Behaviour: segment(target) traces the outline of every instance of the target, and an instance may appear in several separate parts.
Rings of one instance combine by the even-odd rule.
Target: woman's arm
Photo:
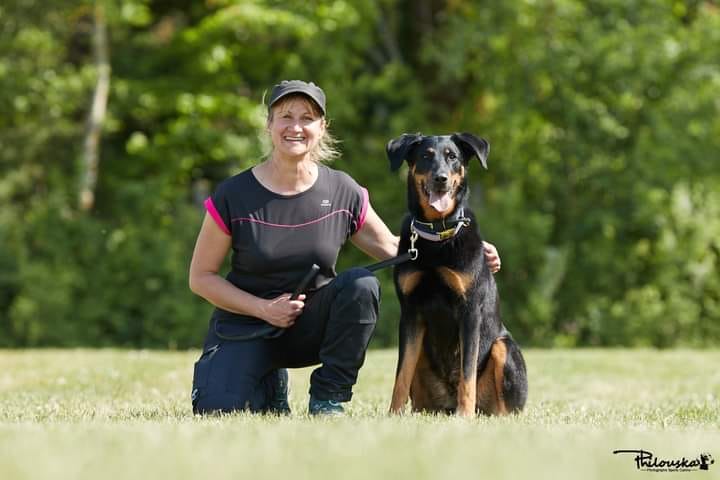
[[[206,214],[195,246],[189,272],[189,286],[194,293],[202,297],[215,306],[234,313],[252,316],[262,319],[271,324],[279,327],[286,328],[292,325],[296,317],[302,313],[305,295],[301,295],[298,300],[289,301],[289,294],[282,295],[274,299],[267,300],[255,296],[236,287],[218,274],[220,268],[231,246],[231,237],[222,231],[209,214]]]
[[[394,235],[376,213],[369,203],[368,208],[366,213],[365,222],[360,230],[354,234],[351,238],[352,243],[361,250],[373,258],[380,260],[384,260],[396,256],[398,252],[399,237]]]

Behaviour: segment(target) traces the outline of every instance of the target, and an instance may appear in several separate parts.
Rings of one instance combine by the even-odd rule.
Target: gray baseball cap
[[[299,80],[285,80],[274,86],[270,94],[268,102],[268,110],[280,99],[290,94],[296,93],[303,94],[311,98],[317,104],[324,115],[326,115],[326,99],[324,91],[312,82],[307,82]]]

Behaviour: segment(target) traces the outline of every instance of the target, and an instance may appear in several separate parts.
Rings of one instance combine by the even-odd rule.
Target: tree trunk
[[[100,140],[105,117],[109,92],[111,67],[110,67],[107,36],[107,26],[102,6],[96,4],[94,11],[93,34],[93,41],[94,57],[97,73],[97,79],[86,129],[83,152],[79,196],[79,206],[82,211],[88,211],[93,208],[95,200],[95,191],[98,175]]]

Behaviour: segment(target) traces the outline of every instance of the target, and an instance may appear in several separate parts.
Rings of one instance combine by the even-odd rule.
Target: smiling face
[[[466,170],[462,150],[446,135],[445,137],[426,137],[412,149],[408,156],[410,167],[410,174],[414,183],[417,200],[426,220],[433,221],[446,217],[454,211],[460,198],[460,194],[464,193],[465,189],[464,179]]]
[[[278,101],[272,108],[268,118],[268,128],[273,146],[273,155],[278,155],[285,158],[302,159],[309,158],[325,133],[325,120],[320,110],[313,101],[302,95],[290,95]]]

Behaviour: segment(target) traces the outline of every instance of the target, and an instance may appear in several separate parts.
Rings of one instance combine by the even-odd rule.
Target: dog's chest
[[[397,277],[397,285],[399,292],[405,297],[412,296],[415,303],[420,303],[437,300],[438,296],[448,297],[462,300],[466,300],[470,291],[473,287],[475,280],[475,272],[444,266],[438,266],[431,268],[402,270]]]

